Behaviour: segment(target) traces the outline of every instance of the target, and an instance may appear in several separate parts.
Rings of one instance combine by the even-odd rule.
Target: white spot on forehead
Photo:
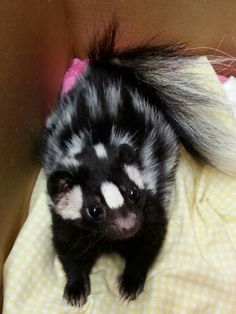
[[[94,146],[94,147],[97,157],[101,159],[106,158],[107,158],[107,152],[103,144],[100,143]]]
[[[134,165],[125,165],[124,167],[125,171],[127,174],[130,180],[134,182],[139,188],[140,189],[144,189],[144,183],[142,178],[141,173],[138,168]]]
[[[56,212],[64,219],[69,219],[74,220],[80,218],[81,218],[81,211],[83,204],[83,196],[82,191],[80,186],[75,186],[72,190],[64,195],[60,200],[55,209]]]
[[[120,207],[124,204],[124,200],[117,186],[111,182],[103,182],[101,186],[101,191],[104,198],[107,204],[110,208],[115,209]]]

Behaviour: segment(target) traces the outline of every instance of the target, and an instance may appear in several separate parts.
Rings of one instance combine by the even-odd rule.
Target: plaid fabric
[[[65,280],[64,274],[53,249],[51,241],[50,216],[46,203],[45,180],[43,173],[40,173],[32,196],[29,215],[4,266],[4,305],[3,314],[70,314],[75,313],[98,314],[190,314],[194,313],[209,314],[236,314],[236,179],[220,172],[208,166],[201,167],[187,153],[183,151],[176,177],[176,186],[173,193],[169,211],[170,222],[167,237],[161,254],[149,272],[144,291],[136,301],[128,303],[122,302],[119,296],[117,288],[117,277],[122,271],[124,264],[121,258],[117,255],[103,256],[97,262],[91,274],[91,282],[92,292],[85,306],[80,309],[66,304],[62,297]]]

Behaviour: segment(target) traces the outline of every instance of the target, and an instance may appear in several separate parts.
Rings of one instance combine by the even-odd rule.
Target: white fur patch
[[[124,200],[117,186],[111,182],[103,182],[101,186],[101,191],[106,202],[109,207],[115,209],[120,207],[124,204]]]
[[[145,184],[148,189],[154,194],[157,192],[157,179],[159,172],[158,164],[156,159],[154,155],[153,147],[155,144],[155,136],[156,136],[155,132],[151,133],[150,133],[143,146],[141,150],[141,154],[140,155],[143,167],[142,176]]]
[[[69,219],[74,220],[80,218],[81,218],[81,211],[83,204],[83,196],[82,191],[80,186],[76,186],[69,192],[64,195],[60,200],[55,209],[58,214],[64,219]]]
[[[60,162],[66,166],[67,167],[73,167],[78,168],[81,164],[76,158],[68,156],[65,157],[64,156]]]
[[[110,140],[110,142],[112,145],[119,146],[122,144],[128,144],[133,147],[134,147],[133,138],[133,136],[128,133],[118,129],[114,124],[111,131]]]
[[[100,103],[98,97],[97,90],[94,85],[88,87],[86,97],[87,103],[87,105],[89,109],[89,112],[92,118],[95,119],[96,119],[102,115],[102,112]]]
[[[94,147],[97,157],[101,159],[106,158],[107,158],[107,152],[103,144],[100,143],[94,146]]]
[[[124,167],[125,171],[127,174],[130,180],[134,182],[139,188],[140,189],[144,189],[144,183],[142,178],[141,173],[137,167],[133,165],[125,165]]]
[[[52,127],[55,122],[56,118],[57,118],[55,112],[53,113],[47,118],[46,123],[46,127],[49,129]]]
[[[118,83],[114,84],[109,84],[108,86],[104,86],[104,89],[106,93],[106,99],[108,107],[110,113],[114,118],[117,115],[119,107],[121,103],[121,87],[120,82]]]
[[[67,145],[68,149],[68,153],[70,157],[72,157],[77,154],[81,153],[84,145],[84,142],[78,135],[74,134],[73,135],[68,144]]]
[[[145,120],[147,123],[150,122],[154,125],[156,125],[157,121],[157,114],[156,110],[152,107],[151,106],[140,94],[136,91],[132,92],[131,90],[130,95],[131,95],[133,104],[136,110],[143,115]]]

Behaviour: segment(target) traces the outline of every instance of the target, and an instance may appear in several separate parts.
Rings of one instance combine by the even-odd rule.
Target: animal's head
[[[78,165],[74,162],[70,165],[59,167],[48,177],[48,191],[51,201],[51,207],[53,211],[64,219],[69,220],[80,227],[100,233],[110,239],[123,239],[132,237],[139,231],[142,225],[143,215],[143,209],[145,205],[146,193],[135,151],[129,144],[123,144],[117,147],[111,145],[106,146],[100,143],[93,146],[86,146],[82,152],[77,157]]]

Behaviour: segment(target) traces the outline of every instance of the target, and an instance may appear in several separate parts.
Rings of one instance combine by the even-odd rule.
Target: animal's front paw
[[[119,290],[120,294],[123,299],[128,301],[135,300],[140,293],[142,292],[144,287],[145,279],[137,275],[133,274],[122,274],[119,280]]]
[[[89,278],[84,278],[79,280],[71,282],[67,282],[64,292],[64,297],[68,302],[70,304],[73,306],[77,306],[81,307],[82,306],[86,303],[88,295],[90,294],[90,283]]]

